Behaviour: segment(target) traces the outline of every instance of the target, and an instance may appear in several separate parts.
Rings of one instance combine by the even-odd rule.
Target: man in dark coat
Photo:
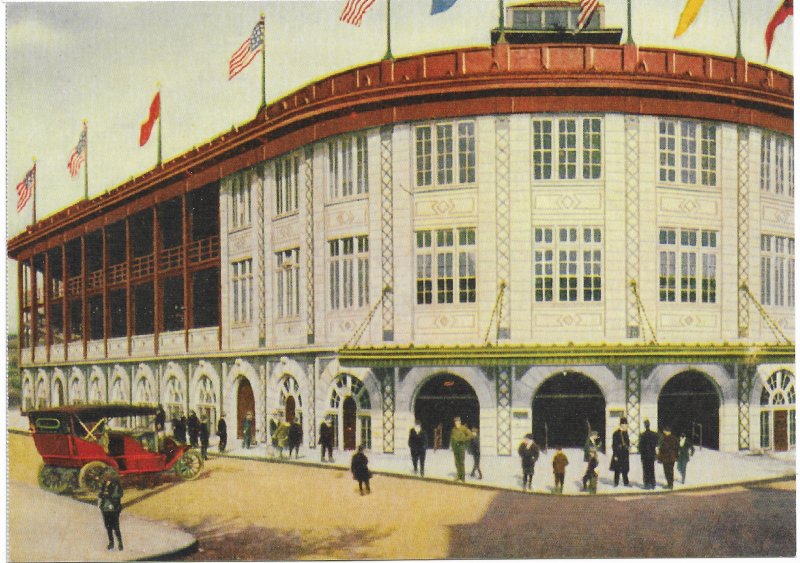
[[[419,466],[420,475],[424,477],[425,471],[425,462],[427,443],[427,435],[418,419],[409,432],[408,445],[412,459],[413,469],[416,474]]]
[[[328,457],[330,462],[334,462],[332,453],[333,445],[333,431],[332,422],[328,416],[320,425],[318,442],[321,447],[321,462],[325,462],[325,453],[328,452]]]
[[[358,480],[360,494],[364,496],[364,484],[366,487],[366,492],[367,494],[371,493],[370,484],[371,473],[368,468],[368,459],[364,453],[364,446],[359,444],[356,455],[355,453],[351,460],[351,470],[354,480]]]
[[[204,460],[208,460],[207,453],[209,442],[209,432],[208,421],[205,415],[199,422],[198,434],[201,451],[201,455]]]
[[[166,419],[166,414],[162,406],[159,404],[155,417],[155,428],[156,432],[163,432],[165,427]]]
[[[656,453],[658,442],[658,435],[650,429],[650,422],[648,418],[644,420],[645,431],[640,434],[639,443],[639,448],[643,470],[644,489],[654,489],[656,485],[655,471],[654,467],[656,459]]]
[[[123,551],[123,545],[119,523],[119,517],[121,510],[121,499],[123,495],[123,490],[117,476],[107,476],[104,480],[98,495],[98,505],[101,511],[109,541],[107,549],[111,551],[114,547],[114,534],[116,537],[118,550]]]
[[[291,458],[292,452],[294,449],[296,458],[299,458],[299,448],[302,443],[303,437],[303,432],[301,423],[295,419],[290,425],[288,437],[289,451],[289,458]]]
[[[227,444],[227,425],[225,419],[225,413],[221,413],[220,418],[218,422],[217,429],[217,434],[219,438],[219,442],[218,447],[220,452],[224,452]]]
[[[518,453],[521,459],[521,463],[523,475],[523,490],[532,490],[532,480],[535,464],[539,456],[539,448],[533,438],[533,434],[528,433],[518,448]]]
[[[669,426],[665,426],[661,440],[658,453],[658,461],[663,465],[665,477],[667,482],[666,488],[672,489],[674,480],[674,465],[678,457],[678,450],[679,446],[677,438],[673,435]]]
[[[182,443],[186,443],[186,422],[185,417],[181,416],[182,417],[176,417],[172,419],[173,435],[176,440]]]
[[[621,474],[625,486],[629,486],[629,477],[628,479],[629,467],[630,439],[628,433],[627,418],[621,417],[619,426],[614,432],[612,436],[612,457],[610,469],[614,471],[614,487],[618,486]]]
[[[469,444],[469,451],[473,458],[473,467],[471,473],[471,477],[475,477],[477,472],[477,479],[482,479],[482,472],[480,466],[480,445],[479,428],[476,426],[472,428],[473,436]]]
[[[191,410],[189,416],[187,420],[187,427],[189,438],[190,445],[193,447],[197,447],[198,443],[199,432],[200,422],[195,412],[196,411]]]

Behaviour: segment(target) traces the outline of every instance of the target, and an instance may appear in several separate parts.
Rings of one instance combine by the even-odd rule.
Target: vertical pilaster
[[[737,313],[738,335],[740,339],[749,337],[749,305],[746,294],[739,289],[746,284],[749,288],[749,242],[750,238],[749,197],[750,152],[749,147],[749,128],[745,126],[738,126],[737,131],[737,271]]]
[[[381,384],[382,406],[383,449],[383,453],[394,453],[395,449],[395,371],[393,367],[379,370],[381,372],[379,378]]]
[[[305,220],[304,224],[305,230],[305,247],[303,251],[305,272],[306,320],[307,343],[312,345],[315,341],[315,310],[314,287],[314,200],[313,193],[314,187],[313,164],[313,146],[306,146],[304,152],[304,178]]]
[[[46,360],[49,364],[50,361],[50,351],[52,336],[50,305],[51,275],[50,260],[50,253],[46,250],[44,253],[45,262],[44,277],[44,289],[45,325],[45,338]]]
[[[392,287],[393,291],[384,293],[382,304],[382,319],[383,341],[394,341],[394,290],[393,286],[394,274],[394,264],[393,213],[394,209],[393,200],[393,146],[392,142],[393,126],[389,125],[381,127],[380,132],[381,193],[381,254],[382,288]]]
[[[641,399],[641,374],[639,369],[635,367],[629,367],[623,365],[622,368],[625,384],[625,412],[627,417],[629,430],[631,437],[631,452],[638,452],[638,441],[641,425],[641,411],[640,407]]]
[[[625,253],[626,334],[626,338],[638,338],[642,330],[639,319],[636,297],[629,283],[633,281],[639,282],[639,259],[640,255],[639,212],[640,208],[639,195],[639,116],[625,116]]]
[[[750,397],[753,387],[755,379],[755,369],[749,366],[738,364],[734,364],[734,370],[737,382],[738,414],[738,444],[739,450],[747,450],[751,448],[750,435]]]
[[[512,366],[501,366],[495,368],[496,397],[497,407],[497,455],[512,455],[512,393],[514,370]]]
[[[510,120],[508,116],[496,117],[495,126],[496,145],[495,151],[496,191],[496,237],[497,241],[496,258],[497,283],[496,287],[501,288],[504,284],[508,285],[510,278],[510,186],[511,182],[510,171]],[[507,286],[496,312],[496,339],[510,339],[510,292]]]
[[[258,300],[258,324],[259,346],[263,348],[266,344],[266,302],[267,298],[266,287],[266,270],[268,266],[266,259],[265,238],[265,171],[259,166],[256,173],[257,179],[255,183],[256,193],[256,229],[257,257],[255,261]]]
[[[320,370],[320,361],[318,357],[315,357],[313,362],[309,363],[309,370],[308,379],[311,383],[311,400],[309,405],[311,422],[308,433],[309,441],[309,447],[315,449],[317,445],[317,430],[319,422],[316,415],[316,400],[319,370]]]

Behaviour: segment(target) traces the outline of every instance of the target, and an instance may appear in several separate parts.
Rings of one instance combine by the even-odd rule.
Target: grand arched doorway
[[[714,449],[719,449],[719,418],[720,396],[713,382],[703,373],[696,371],[687,371],[674,375],[663,387],[658,398],[658,426],[661,431],[668,425],[676,436],[685,433],[695,444]]]
[[[429,447],[434,447],[434,442],[441,439],[441,444],[435,444],[437,447],[448,448],[450,433],[454,425],[454,418],[458,415],[463,423],[471,428],[479,425],[480,406],[478,398],[473,388],[461,377],[451,374],[439,374],[428,380],[420,389],[415,399],[414,412],[428,436]]]
[[[776,451],[786,451],[796,445],[796,405],[795,378],[793,374],[787,370],[778,370],[770,375],[762,386],[760,397],[760,447],[766,449],[772,448]]]
[[[590,431],[598,432],[601,445],[605,442],[605,399],[599,386],[589,377],[577,372],[563,372],[550,377],[541,384],[534,397],[532,405],[532,432],[537,443],[543,446],[582,447]]]
[[[243,423],[248,414],[253,415],[252,422],[252,437],[256,436],[255,404],[254,394],[250,382],[244,377],[240,379],[237,391],[237,438],[243,438]]]
[[[351,374],[344,373],[338,376],[332,385],[328,410],[326,416],[330,417],[333,423],[335,447],[341,447],[346,450],[355,449],[357,445],[364,445],[367,450],[372,448],[371,416],[370,412],[371,404],[368,391],[363,382]]]

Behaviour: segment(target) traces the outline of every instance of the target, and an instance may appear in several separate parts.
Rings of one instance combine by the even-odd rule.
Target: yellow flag
[[[683,34],[690,26],[694,21],[700,10],[705,0],[687,0],[686,4],[681,14],[674,36],[676,38]]]

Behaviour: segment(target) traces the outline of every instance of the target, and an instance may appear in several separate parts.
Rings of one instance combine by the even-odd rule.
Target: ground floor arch
[[[250,416],[252,420],[252,437],[256,436],[255,399],[252,387],[249,381],[246,377],[241,377],[238,382],[236,389],[237,437],[243,439],[243,427],[245,419]]]
[[[658,397],[658,427],[660,431],[669,426],[675,435],[686,434],[694,443],[707,448],[719,449],[721,400],[719,391],[708,375],[696,370],[686,370],[671,377],[663,386]]]
[[[442,448],[448,448],[450,434],[454,425],[454,418],[458,416],[464,424],[471,428],[479,426],[480,418],[480,405],[478,397],[474,389],[466,380],[459,376],[451,373],[441,373],[433,376],[423,383],[415,397],[414,404],[414,416],[421,424],[428,436],[429,447]]]
[[[334,446],[347,450],[354,450],[359,445],[363,445],[367,450],[372,449],[372,422],[370,393],[362,380],[352,374],[344,372],[338,375],[333,381],[330,389],[326,415],[331,419],[334,432]]]
[[[597,431],[601,445],[605,443],[605,421],[606,403],[605,398],[598,384],[588,376],[578,372],[563,371],[547,378],[537,389],[532,402],[532,431],[535,441],[542,446],[582,447],[590,431]]]

